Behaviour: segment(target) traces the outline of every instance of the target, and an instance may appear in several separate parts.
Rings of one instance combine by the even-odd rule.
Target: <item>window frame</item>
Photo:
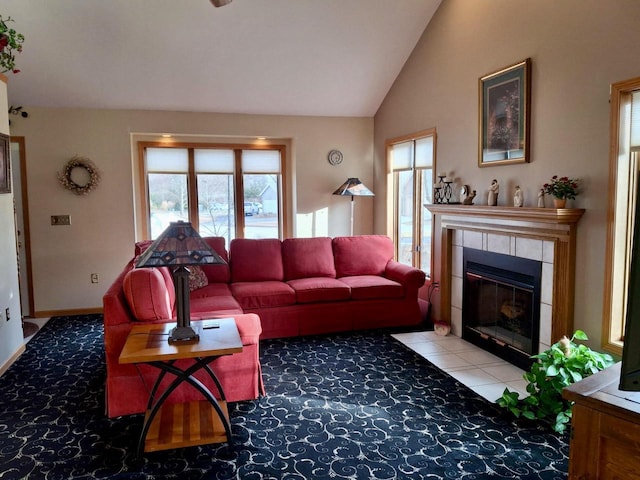
[[[610,99],[610,142],[607,227],[607,234],[605,258],[605,285],[603,302],[602,341],[602,349],[621,356],[623,347],[626,305],[631,251],[630,237],[633,233],[633,221],[635,210],[635,201],[630,201],[629,196],[634,198],[638,174],[638,153],[631,148],[630,132],[626,131],[631,125],[631,111],[627,115],[624,110],[631,105],[633,93],[640,91],[640,76],[633,79],[612,84]],[[616,222],[623,218],[627,219],[622,236]],[[625,172],[627,172],[624,191],[617,190]],[[625,212],[620,212],[618,206],[622,200],[626,201],[628,206]],[[622,243],[626,244],[624,253],[616,252],[616,247]],[[623,265],[614,261],[621,256],[626,259]],[[618,289],[621,281],[624,289],[623,294],[616,293]],[[623,312],[614,316],[613,312]],[[618,198],[625,194],[625,199]]]
[[[420,269],[422,264],[422,255],[423,249],[421,244],[422,234],[422,226],[425,216],[429,215],[431,219],[431,239],[429,271],[425,272],[430,279],[433,275],[434,255],[434,236],[435,230],[434,217],[422,204],[423,191],[422,187],[424,170],[431,170],[434,179],[437,162],[437,132],[435,127],[431,128],[387,140],[385,144],[387,171],[387,234],[394,240],[394,252],[396,260],[398,260],[400,245],[396,233],[398,229],[398,222],[396,198],[399,187],[399,177],[396,173],[402,171],[392,169],[391,155],[392,147],[399,144],[413,142],[413,153],[415,154],[416,142],[422,139],[431,137],[433,141],[433,158],[431,167],[415,167],[415,162],[410,169],[413,173],[413,197],[412,240],[413,244],[412,255],[412,266]]]
[[[279,207],[278,230],[280,239],[285,238],[290,230],[287,184],[289,185],[287,174],[287,148],[284,144],[212,143],[149,141],[137,141],[139,181],[137,192],[141,214],[136,222],[145,239],[151,239],[149,188],[145,153],[147,148],[164,148],[187,149],[188,153],[188,161],[187,184],[189,198],[188,207],[189,217],[195,229],[199,231],[199,219],[197,185],[197,172],[195,172],[195,150],[206,149],[233,150],[234,154],[234,199],[236,207],[235,214],[235,223],[236,229],[234,238],[244,238],[245,230],[244,201],[243,175],[252,173],[242,171],[242,150],[271,150],[278,151],[280,155]]]

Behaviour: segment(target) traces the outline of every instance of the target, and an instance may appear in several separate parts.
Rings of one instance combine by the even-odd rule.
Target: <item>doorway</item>
[[[10,145],[11,172],[13,185],[15,218],[16,222],[17,255],[19,279],[19,286],[22,317],[31,317],[34,313],[32,271],[30,241],[27,186],[25,137],[10,136]],[[37,325],[23,323],[23,327],[25,331],[25,337],[33,329],[32,325],[37,329]]]

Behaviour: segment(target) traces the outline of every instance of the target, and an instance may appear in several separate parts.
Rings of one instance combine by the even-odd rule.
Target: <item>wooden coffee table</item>
[[[222,356],[242,352],[242,344],[234,318],[225,318],[190,322],[192,326],[200,335],[199,341],[182,344],[168,344],[168,333],[176,324],[135,324],[129,334],[119,358],[121,364],[147,364],[161,370],[158,378],[151,390],[138,447],[138,453],[213,443],[227,442],[232,446],[232,439],[227,407],[223,389],[209,364]],[[165,404],[166,399],[183,382],[190,384],[201,393],[204,399],[180,404]],[[213,381],[219,391],[221,399],[217,400],[207,387],[193,375],[203,369]],[[160,385],[167,373],[176,376],[165,390],[160,389]],[[182,368],[175,362],[182,359],[194,359],[194,364]]]

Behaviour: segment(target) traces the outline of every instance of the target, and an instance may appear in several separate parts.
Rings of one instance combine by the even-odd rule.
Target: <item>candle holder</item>
[[[439,180],[434,185],[434,196],[433,200],[434,204],[457,204],[460,202],[455,202],[453,198],[453,190],[452,185],[454,182],[445,174],[440,173],[437,176]]]

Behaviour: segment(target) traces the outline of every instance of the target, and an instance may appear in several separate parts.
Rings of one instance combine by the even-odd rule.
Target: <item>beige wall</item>
[[[596,345],[601,335],[608,170],[609,84],[640,75],[640,2],[633,0],[537,0],[532,2],[512,0],[444,0],[375,117],[375,187],[377,192],[374,223],[375,231],[383,231],[386,222],[383,198],[385,177],[384,141],[388,139],[432,127],[438,128],[437,169],[455,173],[455,177],[478,191],[477,203],[487,204],[487,188],[492,178],[497,178],[502,186],[498,204],[512,205],[513,188],[517,183],[524,188],[526,206],[535,206],[536,191],[554,174],[581,177],[584,181],[584,191],[572,205],[587,210],[579,225],[576,277],[575,327],[584,329]],[[532,58],[531,164],[477,168],[478,78],[528,57]]]
[[[103,293],[133,253],[135,236],[134,211],[132,134],[149,133],[165,133],[233,137],[268,136],[286,140],[291,146],[289,167],[293,176],[294,194],[290,201],[294,215],[317,215],[319,224],[313,233],[300,226],[293,230],[295,236],[325,235],[332,236],[349,234],[349,199],[330,195],[348,176],[358,176],[366,184],[373,185],[373,118],[290,117],[171,112],[34,108],[25,106],[29,118],[12,117],[11,135],[25,136],[33,271],[35,313],[46,314],[74,310],[89,310],[101,307]],[[87,196],[77,196],[63,189],[55,177],[73,155],[89,157],[101,171],[102,177],[99,187]],[[355,233],[371,233],[373,229],[373,200],[365,199],[357,204]],[[333,148],[341,149],[346,160],[339,166],[330,166],[326,155]],[[50,226],[50,215],[71,215],[71,226]],[[90,284],[90,273],[99,273],[100,283]]]

